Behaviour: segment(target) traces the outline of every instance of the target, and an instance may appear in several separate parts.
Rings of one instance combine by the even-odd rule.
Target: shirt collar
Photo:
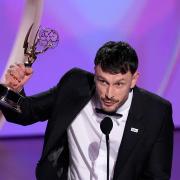
[[[120,106],[116,112],[122,114],[123,114],[124,111],[130,108],[132,100],[133,94],[133,89],[131,92],[130,91],[127,99],[122,106]]]

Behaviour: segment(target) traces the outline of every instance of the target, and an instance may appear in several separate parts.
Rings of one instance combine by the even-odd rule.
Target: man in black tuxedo
[[[113,128],[110,134],[110,179],[117,180],[169,180],[171,174],[173,143],[173,133],[172,108],[170,102],[156,95],[136,86],[136,84],[139,74],[137,70],[138,64],[138,58],[134,49],[128,44],[124,42],[113,42],[112,41],[104,44],[98,51],[95,58],[95,74],[76,68],[72,69],[64,75],[56,86],[49,90],[34,96],[22,98],[20,102],[21,114],[15,112],[1,105],[1,109],[7,120],[16,124],[27,125],[48,119],[48,122],[45,134],[43,150],[41,158],[37,165],[36,172],[36,176],[38,180],[77,180],[81,179],[86,180],[106,180],[106,153],[104,137],[99,127],[101,121],[105,116],[109,116],[113,119]],[[25,68],[23,64],[10,66],[6,76],[6,84],[15,91],[19,91],[30,77],[32,73],[32,68]],[[100,107],[104,112],[99,114],[95,109]],[[111,116],[115,112],[120,113],[122,117]]]

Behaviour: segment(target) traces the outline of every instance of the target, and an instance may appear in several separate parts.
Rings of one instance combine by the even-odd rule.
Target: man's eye
[[[105,84],[106,82],[104,80],[100,80],[101,83]]]
[[[103,83],[105,83],[107,82],[103,80],[99,80]]]
[[[120,86],[118,87],[125,85],[123,84],[125,83],[120,82],[116,83],[116,86]]]
[[[104,80],[98,79],[98,81],[102,84],[106,84],[108,83]]]

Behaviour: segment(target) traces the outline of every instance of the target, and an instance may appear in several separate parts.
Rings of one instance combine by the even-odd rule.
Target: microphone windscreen
[[[106,135],[110,134],[111,130],[112,130],[113,124],[112,119],[110,117],[106,117],[101,121],[100,125],[101,131]]]

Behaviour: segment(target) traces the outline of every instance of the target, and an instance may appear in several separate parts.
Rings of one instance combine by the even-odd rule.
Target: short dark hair
[[[103,71],[108,72],[115,74],[120,73],[124,74],[128,72],[129,71],[133,74],[135,73],[138,67],[138,58],[136,52],[128,43],[120,41],[118,42],[110,41],[106,43],[97,51],[96,56],[94,62],[95,66],[98,65],[100,65]]]

